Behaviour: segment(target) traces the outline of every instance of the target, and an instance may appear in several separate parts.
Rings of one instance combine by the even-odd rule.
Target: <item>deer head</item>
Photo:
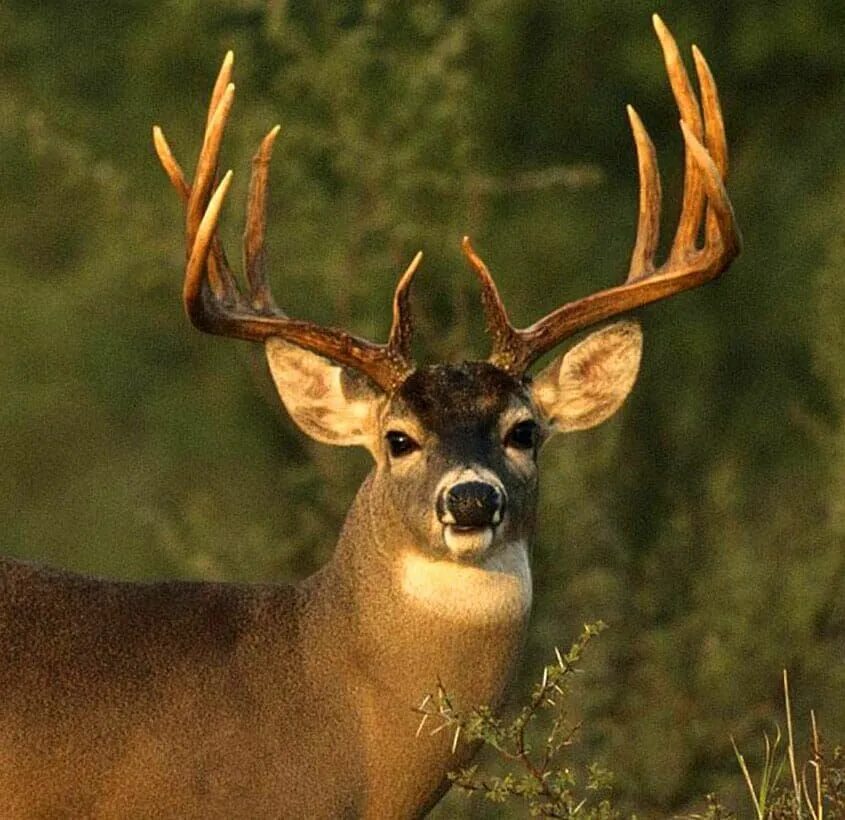
[[[264,244],[268,166],[278,126],[266,136],[254,158],[243,250],[249,293],[240,292],[215,230],[231,178],[230,170],[214,188],[220,144],[233,100],[231,52],[225,58],[213,92],[194,182],[188,185],[159,128],[153,131],[157,153],[170,179],[186,206],[187,266],[182,298],[189,318],[202,331],[264,342],[269,365],[282,400],[297,424],[312,437],[331,444],[366,446],[376,461],[372,490],[382,499],[381,511],[425,553],[462,561],[478,560],[499,544],[526,539],[533,524],[537,477],[536,459],[539,448],[553,434],[592,427],[616,412],[635,383],[643,338],[637,324],[629,321],[598,329],[531,378],[531,364],[573,334],[612,317],[710,281],[724,271],[740,250],[740,239],[723,181],[727,170],[726,142],[716,87],[704,57],[693,49],[702,98],[699,106],[671,35],[655,16],[672,89],[682,117],[680,125],[685,143],[685,187],[680,219],[668,258],[661,266],[655,263],[661,205],[661,188],[653,144],[633,107],[628,109],[639,161],[640,197],[637,235],[626,283],[563,305],[524,330],[512,326],[489,270],[465,237],[462,250],[479,281],[493,349],[487,361],[415,367],[409,354],[412,330],[408,292],[422,256],[418,253],[400,279],[393,298],[393,320],[386,345],[286,316],[275,304],[266,280]]]

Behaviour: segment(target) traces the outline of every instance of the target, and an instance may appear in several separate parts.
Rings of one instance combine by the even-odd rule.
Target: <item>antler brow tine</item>
[[[465,239],[464,252],[482,284],[482,299],[494,344],[489,360],[516,375],[522,375],[538,358],[571,335],[601,321],[708,282],[724,272],[741,250],[741,239],[724,181],[728,164],[725,134],[717,90],[709,66],[697,48],[692,48],[701,90],[701,107],[694,93],[674,39],[658,15],[653,16],[654,27],[661,45],[673,95],[681,115],[680,125],[685,147],[684,192],[677,231],[666,262],[656,267],[654,259],[660,234],[661,186],[655,148],[635,109],[627,107],[636,149],[640,187],[637,233],[626,283],[561,306],[526,329],[513,328],[489,271]],[[697,247],[705,201],[707,205],[703,247]]]
[[[409,264],[399,281],[394,292],[393,302],[392,323],[388,339],[388,347],[400,361],[411,361],[411,344],[413,329],[409,304],[411,283],[423,257],[422,251],[418,251]]]
[[[464,236],[462,242],[462,251],[477,277],[482,289],[482,302],[488,331],[493,340],[493,352],[490,357],[490,361],[506,370],[514,367],[518,358],[519,342],[509,321],[504,303],[493,278],[487,266],[475,251],[468,236]]]

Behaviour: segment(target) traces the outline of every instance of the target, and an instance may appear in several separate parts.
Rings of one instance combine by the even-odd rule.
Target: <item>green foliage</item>
[[[759,773],[755,779],[745,757],[734,743],[734,752],[747,790],[745,796],[748,809],[735,814],[724,807],[716,795],[708,795],[706,812],[685,814],[677,820],[728,820],[746,816],[750,811],[759,820],[820,820],[845,816],[845,749],[838,745],[826,754],[817,728],[815,714],[811,712],[812,733],[809,754],[803,764],[794,744],[788,686],[784,672],[785,706],[789,731],[786,748],[781,750],[782,735],[778,727],[773,741],[764,733],[764,752]]]
[[[810,713],[812,732],[809,759],[802,764],[796,751],[793,733],[793,721],[787,672],[783,671],[784,701],[788,731],[787,746],[783,751],[779,751],[782,736],[779,726],[773,742],[764,733],[765,751],[760,773],[755,783],[744,756],[734,744],[734,751],[746,784],[755,815],[760,820],[823,820],[824,816],[838,818],[845,812],[845,758],[842,747],[836,747],[826,759],[816,722],[815,712]]]
[[[746,783],[758,820],[765,820],[770,811],[770,799],[772,791],[777,787],[780,782],[787,759],[785,754],[779,754],[779,748],[782,737],[779,727],[773,741],[764,733],[765,753],[758,785],[754,784],[744,756],[733,742],[734,752]]]
[[[440,683],[436,692],[426,696],[417,711],[422,715],[418,736],[430,720],[435,724],[431,735],[445,730],[453,733],[453,750],[461,739],[470,742],[480,741],[506,767],[503,774],[487,774],[478,763],[448,774],[454,785],[468,796],[479,795],[491,804],[511,803],[519,814],[520,806],[531,816],[555,818],[586,818],[590,820],[618,820],[624,815],[612,801],[613,774],[601,764],[591,761],[580,768],[573,763],[573,753],[586,729],[582,721],[573,722],[570,713],[573,703],[573,687],[589,643],[608,627],[601,621],[584,626],[583,632],[565,655],[555,648],[556,661],[544,667],[541,679],[535,684],[526,703],[510,718],[502,718],[488,706],[477,706],[462,712]],[[731,738],[736,761],[747,790],[744,796],[758,820],[820,820],[845,816],[845,748],[837,746],[826,756],[817,726],[815,712],[810,713],[812,731],[809,757],[802,762],[796,750],[788,676],[783,670],[783,697],[788,732],[784,749],[780,727],[772,739],[764,732],[764,756],[756,779],[744,755]],[[736,820],[737,815],[725,807],[717,794],[707,794],[705,811],[675,815],[676,820]]]
[[[479,741],[519,768],[520,773],[508,772],[501,776],[480,776],[477,764],[449,774],[453,783],[467,794],[480,794],[491,803],[504,803],[512,798],[522,800],[531,816],[558,818],[582,817],[588,820],[611,820],[620,816],[612,807],[609,795],[612,785],[612,774],[596,762],[587,763],[582,772],[569,765],[563,753],[574,743],[580,726],[572,722],[567,710],[571,684],[589,642],[607,628],[601,621],[585,626],[581,635],[564,655],[555,649],[556,661],[544,667],[541,680],[535,685],[527,702],[510,721],[499,718],[489,707],[481,706],[461,713],[441,684],[435,693],[426,697],[418,710],[422,716],[420,732],[430,717],[437,723],[432,733],[445,730],[453,732],[454,744],[462,737],[468,742]]]
[[[736,815],[724,807],[720,801],[717,795],[711,793],[706,796],[706,806],[703,813],[693,813],[686,815],[685,820],[736,820]]]

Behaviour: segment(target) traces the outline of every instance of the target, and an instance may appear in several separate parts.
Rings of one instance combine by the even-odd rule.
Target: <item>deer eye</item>
[[[420,449],[419,444],[410,436],[400,431],[391,430],[386,433],[386,439],[388,443],[390,454],[394,457],[402,457]]]
[[[537,444],[539,428],[537,424],[532,420],[526,420],[517,423],[510,429],[505,438],[505,446],[523,450],[533,449]]]

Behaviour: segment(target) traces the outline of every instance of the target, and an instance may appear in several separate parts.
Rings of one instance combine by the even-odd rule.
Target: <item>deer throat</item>
[[[447,559],[437,560],[416,552],[407,551],[401,557],[399,567],[399,581],[402,594],[408,602],[450,620],[471,623],[486,622],[521,621],[526,618],[532,602],[532,581],[527,546],[522,540],[502,546],[475,563],[465,563]]]

